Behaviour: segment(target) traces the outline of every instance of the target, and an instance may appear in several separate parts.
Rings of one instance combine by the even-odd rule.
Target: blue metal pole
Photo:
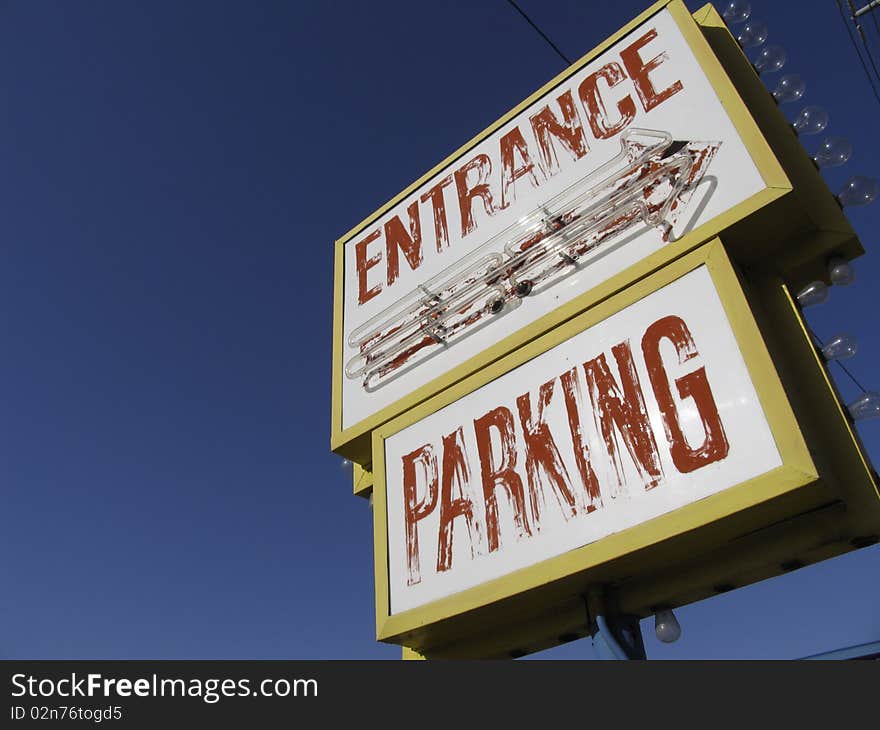
[[[839,649],[805,657],[801,660],[843,660],[866,659],[873,659],[880,656],[880,641],[878,641]]]
[[[614,637],[610,629],[604,616],[596,615],[596,622],[598,629],[596,633],[592,638],[593,646],[598,658],[602,660],[627,660],[628,658],[625,652]]]

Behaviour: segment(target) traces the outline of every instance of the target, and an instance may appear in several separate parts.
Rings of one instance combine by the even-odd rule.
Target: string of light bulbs
[[[722,9],[722,16],[743,49],[758,49],[752,63],[756,70],[762,76],[782,70],[787,60],[785,52],[780,46],[766,44],[769,33],[766,24],[751,17],[751,7],[747,0],[729,0]],[[838,334],[825,343],[807,328],[817,344],[817,348],[827,362],[835,362],[852,380],[863,393],[847,405],[847,410],[855,422],[880,417],[880,394],[866,389],[841,361],[854,357],[858,348],[855,338],[847,334]],[[855,272],[851,263],[841,258],[832,258],[826,266],[830,287],[822,280],[811,281],[796,294],[796,300],[802,309],[824,303],[829,297],[832,287],[851,285],[855,280]],[[843,208],[868,204],[874,201],[880,193],[880,186],[875,179],[860,175],[850,177],[835,197]],[[849,161],[853,152],[851,143],[844,137],[831,136],[825,137],[811,158],[819,170],[841,166]],[[829,121],[829,115],[822,107],[810,105],[803,108],[791,126],[799,136],[819,134],[825,130]],[[788,73],[779,78],[771,93],[778,104],[796,102],[802,98],[806,90],[806,84],[800,76]],[[839,9],[843,12],[841,0],[837,0]],[[875,96],[880,100],[872,79]],[[869,73],[866,65],[862,62],[865,72]]]

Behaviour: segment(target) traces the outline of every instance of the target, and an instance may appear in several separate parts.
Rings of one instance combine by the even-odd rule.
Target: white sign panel
[[[662,10],[448,166],[344,245],[342,428],[347,429],[616,274],[765,188],[760,173],[670,12]]]
[[[703,266],[384,440],[390,606],[391,615],[420,606],[585,545],[707,497],[781,466],[782,460],[708,269]]]

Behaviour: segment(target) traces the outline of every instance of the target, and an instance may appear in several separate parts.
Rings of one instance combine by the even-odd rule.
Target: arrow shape
[[[621,136],[621,149],[617,156],[513,224],[478,249],[415,289],[350,334],[348,345],[358,351],[344,367],[347,378],[360,378],[365,391],[375,391],[419,355],[419,362],[438,348],[445,348],[509,309],[513,303],[536,291],[543,291],[603,253],[626,232],[641,224],[660,229],[663,242],[669,242],[675,223],[708,168],[721,143],[674,141],[667,132],[631,128]]]

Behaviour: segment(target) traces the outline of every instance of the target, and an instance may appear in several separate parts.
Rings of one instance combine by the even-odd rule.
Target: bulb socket
[[[524,298],[528,296],[532,291],[533,287],[533,282],[529,280],[525,280],[516,284],[514,291],[515,295],[519,298]]]

